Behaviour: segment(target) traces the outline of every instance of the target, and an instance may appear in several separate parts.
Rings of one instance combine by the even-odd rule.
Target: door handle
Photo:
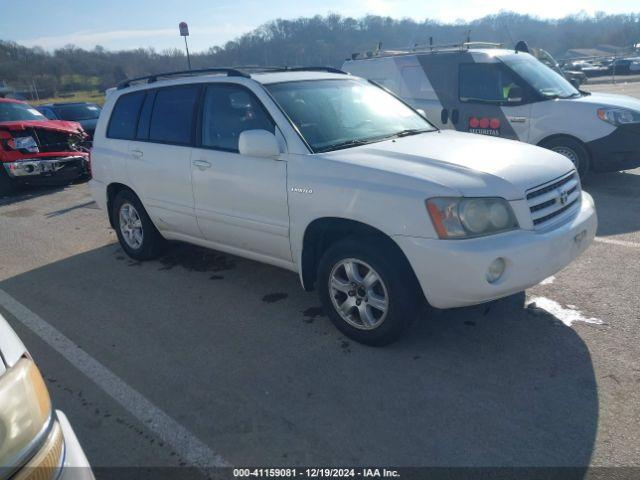
[[[142,158],[144,154],[143,151],[135,149],[130,151],[132,157],[138,159]]]
[[[526,123],[527,121],[527,117],[508,117],[508,120],[513,123]]]
[[[195,160],[192,164],[201,170],[203,170],[211,167],[211,163],[207,161],[201,160]]]
[[[441,114],[441,123],[443,124],[447,124],[449,119],[449,113],[447,109],[442,109]]]

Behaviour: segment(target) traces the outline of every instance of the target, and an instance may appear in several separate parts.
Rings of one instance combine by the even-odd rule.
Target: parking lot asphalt
[[[34,189],[0,201],[0,311],[22,338],[44,374],[56,406],[68,415],[92,466],[183,466],[198,462],[237,465],[542,466],[640,466],[640,169],[631,172],[597,175],[584,187],[595,197],[600,223],[597,239],[584,255],[563,271],[523,294],[478,307],[445,311],[426,311],[401,341],[381,349],[366,347],[343,338],[323,313],[315,292],[304,293],[294,273],[213,251],[175,243],[160,260],[141,263],[130,260],[119,247],[103,213],[94,205],[84,184],[55,189]]]

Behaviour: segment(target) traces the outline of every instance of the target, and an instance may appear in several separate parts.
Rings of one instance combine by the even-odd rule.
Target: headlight
[[[598,117],[602,120],[616,126],[632,123],[640,123],[640,112],[621,108],[603,108],[597,110]]]
[[[439,237],[443,239],[477,237],[506,231],[518,228],[518,223],[508,202],[501,198],[472,198],[440,197],[427,200],[427,208],[434,226]]]
[[[50,398],[44,381],[33,360],[22,358],[0,378],[0,466],[7,467],[14,467],[26,460],[25,456],[34,453],[28,449],[38,446],[36,441],[45,434],[52,415]]]
[[[25,150],[31,153],[38,153],[39,151],[38,145],[36,141],[33,137],[29,136],[23,137],[15,137],[7,141],[10,148],[14,150]]]

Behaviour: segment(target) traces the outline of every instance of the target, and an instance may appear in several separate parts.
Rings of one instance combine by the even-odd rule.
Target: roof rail
[[[225,74],[228,76],[251,78],[248,74],[234,68],[224,68],[220,67],[218,68],[210,68],[181,71],[167,72],[161,73],[124,80],[118,84],[117,88],[121,89],[129,87],[132,83],[136,83],[146,81],[146,83],[154,83],[160,78],[166,78],[176,76],[190,76],[203,75],[213,73]]]
[[[324,72],[342,74],[348,75],[348,73],[335,67],[325,66],[300,66],[296,67],[286,66],[241,66],[237,67],[233,67],[245,72],[258,73],[287,72],[300,72],[307,71]]]

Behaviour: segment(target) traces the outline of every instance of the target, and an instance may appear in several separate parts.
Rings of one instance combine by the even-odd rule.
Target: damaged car
[[[50,120],[27,103],[12,99],[0,98],[0,173],[0,195],[11,193],[17,185],[50,185],[67,184],[89,174],[89,151],[85,143],[89,137],[78,122]]]

